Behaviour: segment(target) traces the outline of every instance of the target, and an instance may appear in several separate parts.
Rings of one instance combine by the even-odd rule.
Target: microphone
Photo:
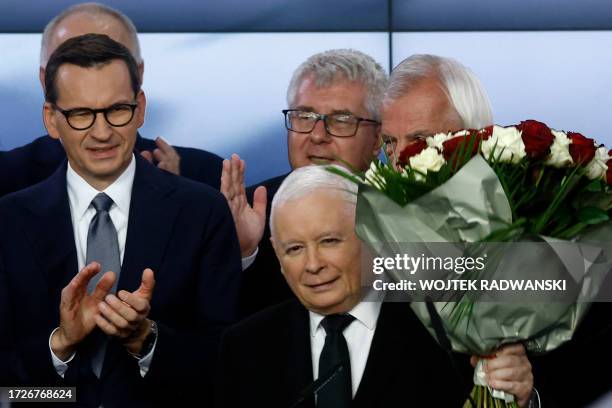
[[[345,369],[345,362],[340,362],[331,368],[325,375],[320,377],[302,390],[301,391],[298,398],[289,408],[296,408],[303,403],[306,398],[314,394],[316,394],[328,384],[341,372]]]

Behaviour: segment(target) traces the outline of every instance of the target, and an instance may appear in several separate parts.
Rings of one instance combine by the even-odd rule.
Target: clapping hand
[[[157,147],[153,152],[149,151],[142,151],[141,156],[151,163],[157,162],[157,167],[167,171],[176,175],[180,175],[180,156],[174,148],[161,137],[157,137],[155,140]]]
[[[60,327],[53,335],[51,339],[51,348],[54,354],[62,360],[66,360],[74,351],[76,346],[96,327],[96,316],[98,312],[98,305],[112,288],[116,278],[115,274],[109,270],[102,276],[91,294],[86,293],[89,281],[102,270],[99,263],[93,261],[82,269],[61,292],[60,311]]]
[[[139,354],[145,339],[149,333],[151,325],[151,321],[147,318],[150,311],[150,304],[155,285],[154,274],[152,270],[147,268],[143,271],[140,287],[135,291],[131,293],[124,290],[120,290],[117,295],[109,294],[104,297],[103,301],[99,302],[98,307],[100,313],[94,317],[96,325],[106,334],[120,339],[123,345],[133,354]]]

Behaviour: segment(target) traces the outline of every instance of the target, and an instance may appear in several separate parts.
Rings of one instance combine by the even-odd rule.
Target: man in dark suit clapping
[[[146,99],[140,85],[137,63],[127,48],[103,34],[86,34],[63,42],[50,57],[45,74],[44,122],[51,137],[62,141],[68,160],[51,177],[31,188],[6,196],[0,202],[0,377],[7,385],[54,386],[77,386],[78,406],[128,407],[182,405],[196,397],[204,403],[210,396],[211,377],[221,330],[234,321],[240,278],[239,248],[229,208],[222,194],[207,186],[161,171],[133,151],[137,133],[145,118]]]

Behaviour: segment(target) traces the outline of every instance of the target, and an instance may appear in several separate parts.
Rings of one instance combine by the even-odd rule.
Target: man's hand
[[[150,311],[150,303],[155,285],[154,274],[152,270],[148,268],[143,271],[140,287],[135,291],[131,293],[124,290],[119,291],[117,295],[109,294],[98,305],[100,312],[95,318],[95,322],[102,331],[111,336],[119,338],[123,345],[133,354],[140,354],[143,343],[149,333],[151,325],[151,321],[147,319]]]
[[[177,175],[180,175],[180,157],[176,150],[161,137],[157,137],[155,140],[157,147],[153,152],[147,151],[142,151],[140,155],[151,163],[157,162],[157,167]]]
[[[61,292],[60,311],[60,324],[59,329],[53,335],[51,339],[51,347],[54,354],[64,361],[74,352],[75,348],[96,326],[95,318],[98,313],[98,304],[112,288],[117,275],[110,271],[106,272],[99,281],[91,295],[87,293],[88,282],[101,270],[101,265],[93,261],[82,269]]]
[[[527,407],[530,400],[533,388],[533,380],[532,367],[526,355],[525,347],[521,344],[510,344],[502,347],[496,352],[494,358],[487,359],[484,366],[487,383],[493,388],[511,393],[516,397],[517,402],[520,407]],[[475,366],[479,358],[476,356],[471,356],[471,364]]]
[[[221,180],[221,191],[227,200],[234,220],[240,245],[241,255],[244,258],[253,254],[262,238],[266,220],[266,214],[267,196],[265,186],[260,186],[255,190],[253,200],[253,207],[250,206],[247,200],[244,183],[245,162],[240,159],[238,155],[233,154],[230,160],[224,159]]]

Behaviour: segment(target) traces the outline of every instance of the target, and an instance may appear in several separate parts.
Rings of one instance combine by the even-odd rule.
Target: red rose
[[[608,160],[607,163],[606,180],[608,185],[612,185],[612,160]]]
[[[449,161],[455,152],[463,149],[467,149],[470,143],[473,143],[472,150],[470,156],[473,156],[478,153],[479,147],[482,140],[486,140],[491,134],[487,135],[486,132],[470,130],[468,135],[464,136],[460,136],[454,137],[443,142],[443,155],[446,161]]]
[[[494,126],[492,125],[479,130],[478,132],[481,137],[481,140],[485,140],[489,139],[492,135]]]
[[[574,162],[578,164],[586,164],[590,162],[594,157],[596,152],[596,148],[594,139],[587,138],[580,133],[572,132],[566,133],[572,142],[569,147],[569,152]]]
[[[520,123],[516,128],[522,131],[522,139],[525,146],[525,151],[528,158],[536,160],[541,159],[550,153],[550,148],[554,140],[554,137],[550,129],[544,123],[533,120],[527,120]]]
[[[427,144],[425,140],[419,139],[411,143],[402,150],[399,156],[398,162],[400,166],[405,167],[408,163],[410,158],[422,152],[426,147],[427,149]]]

